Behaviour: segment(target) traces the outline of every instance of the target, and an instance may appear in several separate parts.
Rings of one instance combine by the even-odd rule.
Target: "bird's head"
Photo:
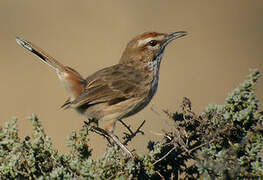
[[[150,62],[157,60],[161,60],[162,55],[166,46],[172,41],[175,39],[185,36],[187,33],[184,31],[177,31],[179,32],[169,33],[171,34],[152,32],[147,32],[140,35],[131,40],[126,47],[126,48],[120,60],[120,63],[135,65],[142,64]]]

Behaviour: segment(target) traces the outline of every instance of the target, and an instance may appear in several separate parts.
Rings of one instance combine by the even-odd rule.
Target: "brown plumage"
[[[114,127],[117,120],[128,117],[142,110],[150,101],[154,95],[157,89],[159,76],[159,70],[162,57],[166,45],[174,39],[184,36],[186,32],[182,31],[169,34],[150,32],[139,35],[129,42],[118,64],[105,68],[94,73],[85,79],[76,71],[69,67],[63,65],[36,46],[27,41],[17,38],[17,43],[37,55],[41,60],[55,69],[60,79],[71,96],[62,106],[62,108],[74,108],[80,113],[91,119],[96,119],[98,122],[103,121],[107,122],[104,128],[114,140],[119,145],[129,154],[131,154],[126,147],[122,145],[119,141],[113,134]]]

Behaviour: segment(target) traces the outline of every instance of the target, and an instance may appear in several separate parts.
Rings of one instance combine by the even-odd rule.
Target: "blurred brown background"
[[[54,141],[54,146],[64,152],[68,150],[65,145],[66,137],[71,131],[79,129],[83,124],[84,117],[80,116],[72,110],[60,110],[59,108],[67,98],[67,94],[60,83],[52,69],[37,60],[37,58],[17,45],[15,41],[15,36],[20,36],[38,45],[63,63],[72,67],[80,72],[85,77],[102,68],[118,62],[121,53],[130,39],[139,34],[146,31],[171,32],[182,30],[188,31],[189,35],[170,44],[166,51],[161,67],[159,89],[151,104],[141,112],[126,120],[134,128],[146,119],[146,123],[143,128],[145,136],[137,136],[129,147],[142,152],[149,139],[160,139],[155,133],[160,133],[162,129],[169,128],[167,120],[150,109],[168,109],[172,111],[178,110],[183,97],[189,97],[192,101],[194,111],[201,112],[210,103],[222,104],[227,94],[241,82],[248,73],[250,68],[259,68],[263,74],[263,4],[262,0],[254,1],[230,1],[226,0],[210,1],[185,1],[137,0],[129,1],[113,0],[105,1],[99,0],[95,1],[83,0],[78,1],[60,0],[55,1],[51,0],[40,1],[30,0],[0,0],[0,19],[1,23],[0,34],[0,80],[1,84],[0,103],[0,125],[14,116],[18,117],[21,136],[29,135],[32,130],[31,124],[26,119],[32,112],[36,112],[42,121],[47,133]],[[90,143],[95,155],[103,154],[106,142],[101,137],[93,136]],[[262,77],[257,87],[257,96],[263,104],[263,82]]]

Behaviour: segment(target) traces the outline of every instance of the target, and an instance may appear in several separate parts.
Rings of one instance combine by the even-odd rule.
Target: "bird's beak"
[[[186,31],[179,31],[177,32],[173,32],[175,33],[168,34],[163,45],[165,46],[169,43],[175,39],[182,37],[188,34],[187,33]]]

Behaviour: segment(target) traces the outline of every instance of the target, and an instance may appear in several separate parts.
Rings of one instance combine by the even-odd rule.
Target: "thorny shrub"
[[[224,105],[210,105],[203,113],[199,114],[194,113],[191,109],[191,102],[188,98],[184,98],[180,111],[174,113],[167,110],[162,111],[165,113],[171,128],[162,132],[163,140],[156,142],[150,141],[147,146],[149,151],[145,154],[138,154],[134,153],[134,158],[130,158],[124,154],[118,147],[109,145],[106,150],[104,156],[94,160],[91,159],[92,149],[88,146],[89,138],[89,133],[93,132],[91,127],[85,126],[78,132],[72,132],[67,141],[69,147],[71,147],[71,152],[63,154],[53,148],[51,139],[46,134],[38,118],[34,114],[29,118],[34,128],[32,136],[21,139],[18,135],[17,119],[13,119],[0,129],[0,179],[118,179],[258,179],[263,177],[263,112],[258,111],[259,103],[255,96],[255,86],[260,74],[257,70],[252,70],[246,80],[227,97]],[[124,137],[125,144],[132,140],[136,134],[141,132],[141,125],[135,133],[126,124],[129,134],[126,133]]]

